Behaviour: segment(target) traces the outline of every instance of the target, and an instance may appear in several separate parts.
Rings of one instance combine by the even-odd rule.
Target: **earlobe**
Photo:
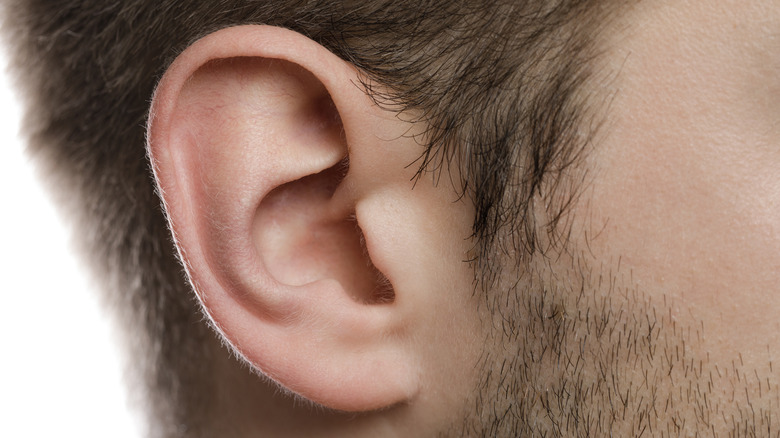
[[[195,290],[209,317],[230,345],[257,370],[305,398],[334,409],[356,411],[377,409],[410,400],[418,390],[417,359],[412,348],[409,315],[400,304],[391,276],[382,272],[382,244],[371,241],[371,223],[364,224],[362,202],[371,187],[382,185],[381,160],[365,142],[377,137],[361,131],[390,121],[378,116],[371,100],[358,87],[355,69],[309,39],[284,29],[261,26],[244,26],[217,31],[196,43],[179,56],[162,79],[154,97],[148,130],[149,152],[176,244]]]

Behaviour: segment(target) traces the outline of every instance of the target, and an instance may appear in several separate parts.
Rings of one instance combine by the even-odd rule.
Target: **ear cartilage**
[[[367,248],[364,235],[358,223],[353,204],[339,189],[348,171],[345,167],[347,161],[343,159],[333,166],[318,173],[281,185],[268,194],[258,208],[255,227],[257,235],[257,250],[268,272],[280,283],[293,286],[301,286],[325,279],[337,281],[352,299],[363,304],[391,303],[394,299],[394,292],[389,280],[374,266]]]

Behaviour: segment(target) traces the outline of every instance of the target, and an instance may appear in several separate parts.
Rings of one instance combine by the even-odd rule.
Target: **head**
[[[5,2],[6,32],[26,81],[30,148],[61,193],[65,210],[79,219],[86,258],[103,279],[104,297],[127,335],[128,356],[152,435],[393,436],[607,436],[772,433],[780,398],[772,357],[780,348],[777,333],[780,225],[775,167],[780,136],[780,8],[761,2],[706,2],[577,0],[474,2],[221,2],[122,2],[116,4]]]

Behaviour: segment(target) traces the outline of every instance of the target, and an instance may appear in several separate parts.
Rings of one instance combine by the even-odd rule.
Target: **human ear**
[[[401,254],[386,219],[404,208],[384,202],[383,194],[408,186],[410,176],[404,168],[417,157],[403,122],[378,108],[359,86],[357,70],[316,43],[293,31],[265,26],[240,26],[214,32],[186,49],[166,71],[154,95],[148,129],[148,149],[160,193],[181,259],[203,308],[224,340],[255,369],[301,397],[331,408],[348,411],[373,410],[409,401],[419,389],[418,356],[414,341],[415,298],[395,286],[402,270],[394,270]]]

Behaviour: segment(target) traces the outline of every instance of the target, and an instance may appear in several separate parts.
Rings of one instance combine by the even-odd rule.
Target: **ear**
[[[402,185],[408,191],[410,174],[405,168],[419,153],[407,135],[409,125],[379,109],[358,85],[358,73],[352,66],[309,39],[285,29],[261,26],[243,26],[219,30],[192,45],[176,59],[163,77],[154,96],[148,131],[148,148],[160,192],[180,255],[202,306],[222,336],[250,365],[297,395],[331,408],[350,411],[373,410],[410,400],[419,388],[417,357],[412,346],[411,319],[414,298],[395,291],[391,261],[399,257],[389,245],[393,238],[382,219],[381,193]]]

